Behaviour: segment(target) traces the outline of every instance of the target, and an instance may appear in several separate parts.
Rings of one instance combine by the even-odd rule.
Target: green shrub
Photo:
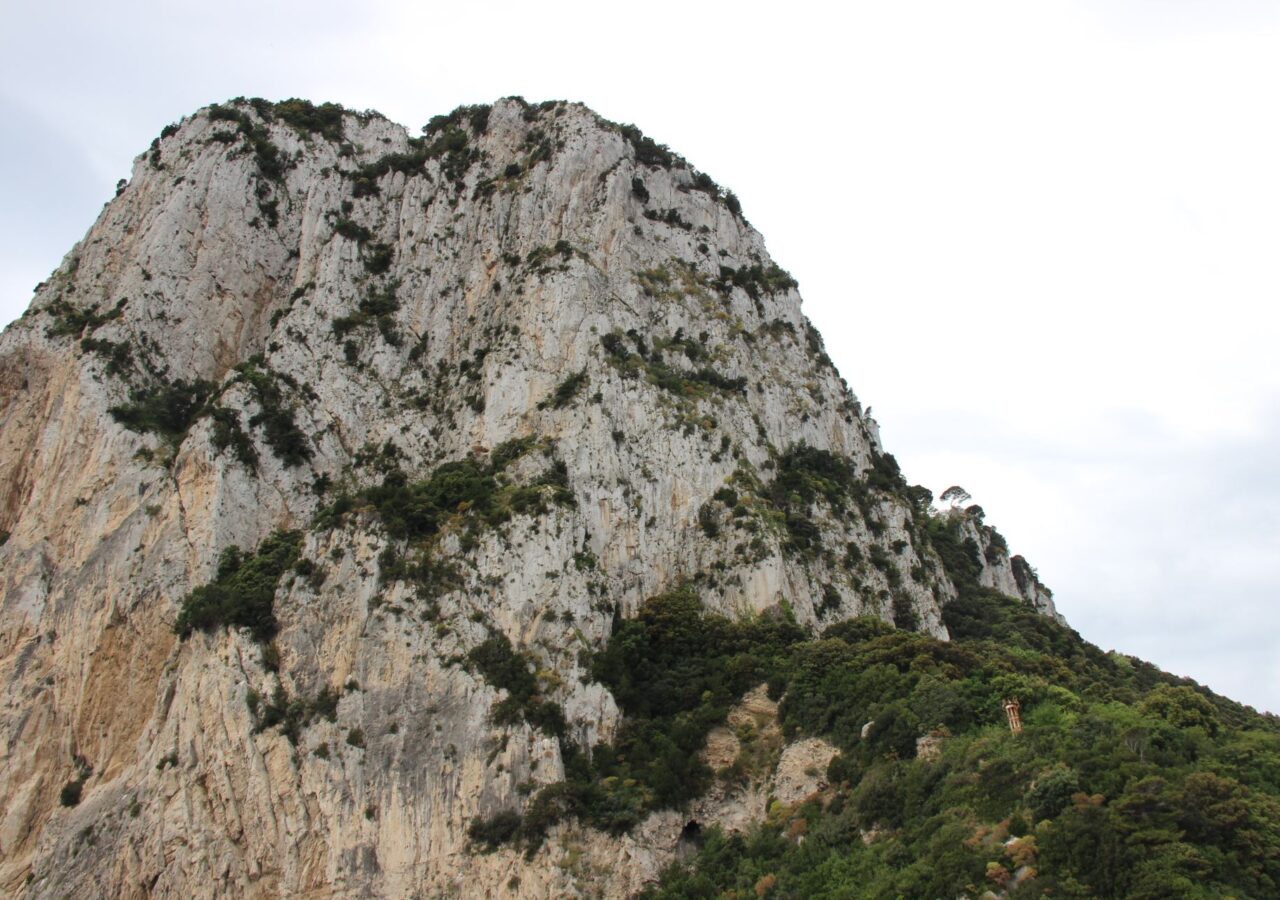
[[[355,330],[374,324],[390,346],[399,347],[403,342],[394,317],[401,305],[397,295],[400,283],[394,280],[381,288],[372,289],[359,301],[357,311],[350,315],[333,319],[332,327],[335,338],[342,339]]]
[[[611,690],[625,716],[613,745],[597,745],[589,756],[562,741],[567,781],[543,789],[526,810],[518,836],[530,851],[537,847],[553,823],[573,817],[614,834],[628,830],[653,809],[680,808],[707,788],[713,775],[699,756],[709,730],[724,720],[730,707],[749,689],[784,672],[789,648],[803,637],[803,631],[785,615],[768,615],[737,622],[705,613],[695,592],[683,587],[647,600],[634,620],[618,622],[607,646],[591,658],[592,676]]]
[[[776,293],[797,287],[797,282],[784,270],[771,263],[767,268],[757,263],[752,265],[735,268],[720,266],[718,279],[715,283],[716,288],[726,295],[734,287],[742,288],[752,300],[759,300],[763,295]]]
[[[334,232],[346,238],[361,243],[372,240],[372,233],[368,228],[344,217],[337,217],[333,224]]]
[[[250,689],[246,695],[246,702],[255,721],[255,732],[279,726],[282,734],[294,745],[298,744],[302,732],[318,715],[330,722],[336,721],[339,694],[327,685],[311,700],[300,698],[289,698],[283,687],[277,685],[270,699],[264,702],[257,691]],[[317,752],[318,757],[327,758],[327,745],[321,745],[326,748],[324,753]]]
[[[629,335],[638,350],[634,355],[627,348],[623,336],[615,331],[600,337],[607,359],[625,377],[634,377],[643,372],[649,382],[662,389],[682,397],[691,398],[707,396],[713,390],[728,393],[745,393],[747,386],[746,378],[725,376],[708,366],[687,370],[667,364],[657,352],[650,354],[644,338],[637,334]],[[680,337],[655,342],[655,346],[681,346],[690,360],[701,359],[701,349],[688,350],[699,345],[690,343]]]
[[[249,437],[241,426],[238,412],[222,406],[214,406],[208,411],[213,420],[212,443],[219,452],[231,448],[239,461],[249,469],[256,470],[258,462],[258,453]]]
[[[296,563],[302,539],[302,533],[277,531],[265,539],[252,555],[245,556],[234,544],[223,552],[213,581],[194,590],[184,598],[174,627],[177,634],[184,638],[197,629],[209,631],[222,626],[249,628],[257,641],[265,642],[274,635],[277,627],[273,607],[274,597],[280,578]]]
[[[489,638],[470,651],[468,661],[491,686],[508,692],[508,696],[495,706],[494,721],[500,725],[512,725],[523,721],[549,735],[561,736],[565,733],[566,723],[560,706],[542,697],[542,687],[531,669],[536,668],[536,660],[526,654],[516,652],[505,635],[499,633]]]
[[[448,517],[460,513],[472,527],[498,525],[514,514],[542,514],[549,510],[549,503],[572,504],[572,494],[568,491],[567,472],[563,463],[555,459],[544,473],[527,485],[500,484],[497,478],[512,462],[534,449],[536,441],[526,438],[507,442],[494,449],[487,465],[470,456],[441,464],[424,480],[413,482],[399,469],[390,470],[380,485],[365,490],[360,496],[375,506],[388,534],[397,539],[420,539],[432,536]]]
[[[278,148],[270,139],[268,131],[264,124],[255,123],[247,113],[229,106],[222,106],[215,104],[209,108],[209,119],[216,121],[230,121],[237,124],[239,133],[246,145],[252,150],[260,175],[269,180],[280,180],[285,172],[287,165]]]
[[[648,209],[644,211],[645,218],[654,221],[659,222],[688,231],[692,229],[692,224],[682,218],[677,210],[673,208],[669,208],[664,210],[658,210]]]
[[[128,344],[90,337],[81,339],[80,346],[83,351],[97,355],[106,361],[106,374],[111,375],[126,375],[132,371],[133,365],[132,349]]]
[[[486,133],[492,106],[487,104],[461,105],[446,115],[433,116],[422,129],[424,135],[429,138],[444,134],[467,126],[478,136]]]
[[[122,299],[110,310],[104,313],[98,311],[97,306],[87,309],[74,307],[62,299],[54,300],[46,309],[54,323],[45,331],[49,337],[64,336],[82,337],[87,330],[91,334],[106,323],[121,318],[127,299]]]
[[[295,410],[280,386],[282,382],[291,388],[297,387],[288,376],[283,376],[266,367],[261,357],[256,357],[236,367],[237,374],[234,381],[246,383],[260,410],[248,419],[250,427],[262,426],[266,442],[278,458],[288,467],[295,467],[310,459],[313,453],[309,440],[296,423]]]
[[[76,779],[65,784],[62,788],[59,796],[60,804],[65,807],[73,807],[78,805],[81,801],[83,785],[83,779]]]
[[[175,445],[179,444],[191,425],[203,411],[205,402],[214,389],[211,383],[201,380],[189,382],[179,379],[172,382],[159,381],[131,389],[129,402],[111,407],[109,412],[113,419],[128,429],[140,433],[154,433]]]
[[[515,839],[522,825],[522,817],[520,813],[512,811],[502,811],[489,818],[473,820],[468,829],[468,836],[472,843],[479,846],[487,853]]]
[[[742,219],[742,208],[738,197],[732,190],[725,193],[725,202],[727,207],[736,218]]]
[[[328,141],[339,142],[344,139],[344,116],[346,111],[341,105],[333,103],[323,103],[318,106],[306,100],[293,98],[273,104],[274,115],[294,128],[303,135],[318,134]]]
[[[648,166],[659,166],[669,170],[676,162],[676,158],[666,145],[659,144],[646,136],[638,127],[628,124],[618,125],[618,130],[631,146],[638,164]]]
[[[588,377],[585,368],[580,371],[569,376],[559,384],[551,396],[537,405],[539,409],[551,408],[556,409],[561,409],[570,404],[588,383]]]

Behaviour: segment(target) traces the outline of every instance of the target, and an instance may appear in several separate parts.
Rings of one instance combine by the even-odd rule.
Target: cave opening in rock
[[[690,820],[682,829],[676,848],[677,857],[681,859],[694,855],[702,846],[704,837],[702,824],[695,820]]]

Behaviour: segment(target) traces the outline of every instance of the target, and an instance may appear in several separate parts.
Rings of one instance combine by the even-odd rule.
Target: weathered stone
[[[511,849],[475,854],[466,833],[475,818],[521,807],[529,789],[563,777],[559,741],[526,725],[496,726],[489,712],[501,694],[459,661],[494,630],[531,655],[581,746],[612,738],[620,717],[612,696],[584,673],[579,654],[608,640],[615,608],[628,615],[652,594],[691,579],[709,608],[734,615],[787,607],[808,628],[856,614],[909,613],[923,632],[946,637],[939,609],[955,595],[931,547],[918,541],[910,504],[890,492],[837,516],[820,503],[809,512],[823,539],[820,553],[791,553],[784,523],[741,484],[769,479],[778,454],[800,443],[844,456],[863,474],[881,451],[876,430],[822,353],[789,279],[773,277],[762,237],[678,161],[669,168],[639,164],[625,135],[577,104],[536,111],[502,100],[460,151],[412,163],[424,145],[378,115],[345,116],[343,141],[302,132],[246,103],[190,116],[135,163],[131,180],[0,340],[0,677],[7,694],[0,720],[0,891],[11,896],[351,897],[624,895],[638,890],[671,860],[690,821],[742,827],[763,817],[769,789],[802,797],[828,748],[808,742],[783,750],[779,774],[716,790],[683,813],[657,813],[621,839],[562,824],[531,860]],[[517,436],[545,442],[501,476],[526,485],[559,459],[573,501],[469,534],[463,511],[443,525],[433,553],[457,572],[430,600],[381,575],[391,538],[368,509],[321,528],[314,516],[339,493],[378,484],[391,464],[419,479],[443,462],[481,458]],[[277,529],[302,529],[301,569],[282,578],[273,603],[279,628],[270,652],[240,629],[173,634],[182,598],[213,578],[228,546],[252,549]],[[176,392],[162,405],[170,434],[130,430],[118,409],[182,383],[207,382],[215,413],[183,421]],[[333,720],[314,714],[296,727],[296,746],[278,727],[262,728],[251,707],[282,698],[309,701],[337,691]],[[995,552],[983,582],[1053,612],[1046,591]],[[887,547],[892,569],[843,562],[846,545]],[[712,498],[740,470],[740,516]],[[60,789],[88,769],[78,806],[60,806]]]

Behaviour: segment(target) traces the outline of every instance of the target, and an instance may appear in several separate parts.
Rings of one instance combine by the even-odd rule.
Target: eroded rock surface
[[[473,852],[466,828],[563,777],[562,742],[526,724],[497,724],[491,710],[503,696],[461,660],[494,633],[536,658],[540,680],[581,747],[612,737],[620,719],[612,696],[587,676],[580,653],[607,641],[615,613],[630,615],[648,595],[691,581],[709,608],[736,616],[785,607],[806,628],[865,613],[946,637],[939,609],[956,594],[931,546],[921,542],[905,484],[802,313],[794,282],[774,264],[732,198],[675,156],[577,105],[505,101],[438,121],[423,139],[373,114],[307,119],[281,106],[240,102],[203,110],[171,128],[136,162],[131,179],[0,340],[0,674],[6,697],[0,721],[0,891],[10,896],[227,897],[622,896],[639,889],[676,855],[691,815],[732,825],[762,818],[770,791],[799,799],[815,785],[827,748],[806,741],[761,757],[769,772],[688,811],[656,814],[622,838],[562,824],[537,854]],[[411,481],[466,460],[492,470],[511,517],[486,519],[461,504],[432,527],[431,572],[410,578],[396,568],[405,544],[367,504],[332,505],[403,473]],[[297,562],[278,583],[273,642],[227,627],[174,634],[184,596],[215,579],[227,547],[251,551],[276,531],[297,531]],[[806,464],[800,447],[843,461],[867,488],[854,498],[808,498],[771,489],[786,467]],[[1047,591],[980,527],[964,524],[981,557],[983,583],[1053,612]],[[747,716],[718,737],[720,756],[740,754]],[[522,451],[500,470],[491,457],[520,438]]]

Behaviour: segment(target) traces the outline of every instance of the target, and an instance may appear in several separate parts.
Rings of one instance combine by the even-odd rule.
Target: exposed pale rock
[[[788,745],[781,754],[774,777],[773,796],[786,805],[794,805],[826,788],[826,771],[829,764],[838,751],[833,745],[819,738],[807,738]]]
[[[651,594],[691,580],[709,608],[733,615],[786,608],[808,628],[856,614],[909,615],[922,631],[945,638],[940,609],[955,593],[901,497],[877,492],[864,510],[837,516],[819,502],[809,513],[822,534],[822,553],[790,553],[786,526],[743,483],[768,483],[778,455],[798,443],[839,454],[865,473],[882,454],[876,429],[826,359],[791,282],[773,271],[761,237],[685,165],[643,166],[625,135],[582,107],[500,101],[460,149],[410,163],[425,145],[377,115],[344,117],[342,140],[302,132],[248,103],[196,114],[165,133],[0,343],[0,630],[0,740],[0,893],[37,897],[203,897],[622,896],[637,890],[674,857],[689,821],[743,828],[763,817],[769,789],[800,796],[827,749],[809,741],[783,750],[781,773],[700,798],[686,811],[657,813],[621,839],[562,824],[532,860],[511,849],[477,855],[467,842],[473,820],[523,806],[528,790],[563,778],[559,741],[527,726],[496,726],[489,712],[501,694],[459,661],[493,631],[533,655],[580,746],[612,738],[620,717],[612,696],[584,672],[581,654],[606,642],[616,610],[629,615]],[[425,605],[405,583],[380,578],[389,538],[373,514],[357,509],[331,528],[312,523],[336,492],[377,484],[391,463],[418,478],[443,462],[483,456],[515,436],[551,441],[503,474],[525,484],[559,459],[574,502],[473,534],[447,521],[434,551],[457,568],[457,581]],[[279,631],[269,654],[245,632],[224,629],[178,641],[172,628],[184,595],[212,579],[226,547],[253,548],[276,529],[301,529],[304,570],[284,576],[274,600]],[[180,423],[172,439],[128,429],[111,410],[201,380],[219,413]],[[298,726],[296,747],[278,727],[261,729],[252,708],[275,696],[309,702],[331,690],[339,696],[332,720],[314,715]],[[983,582],[1053,612],[1047,590],[997,548],[987,559]],[[845,546],[884,547],[891,566],[845,565]],[[714,493],[735,478],[747,515],[715,505]],[[61,806],[62,786],[83,777],[80,804]],[[575,372],[586,377],[581,391],[560,404],[557,394]],[[628,352],[626,361],[602,345],[611,333]],[[278,430],[280,411],[291,413],[296,434]]]

